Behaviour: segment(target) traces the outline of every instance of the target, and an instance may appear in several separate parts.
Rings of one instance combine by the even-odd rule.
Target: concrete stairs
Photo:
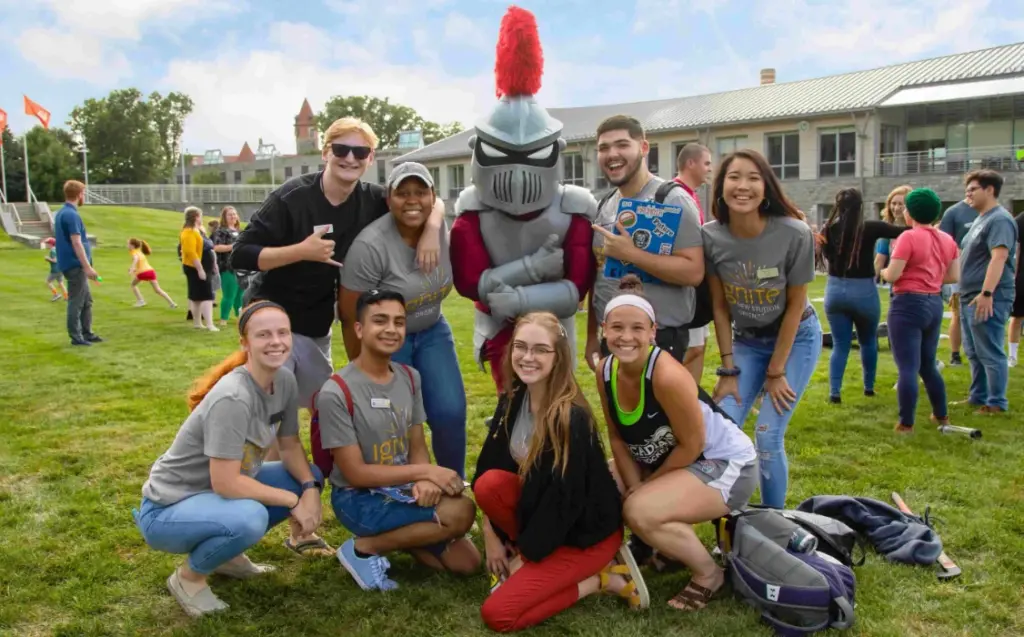
[[[32,248],[40,248],[46,238],[54,235],[54,215],[49,206],[44,202],[28,203],[27,202],[0,204],[0,220],[4,229],[12,239]],[[86,238],[94,247],[97,242],[95,235],[90,235]]]

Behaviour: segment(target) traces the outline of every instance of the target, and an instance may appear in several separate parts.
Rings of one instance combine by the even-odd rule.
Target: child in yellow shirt
[[[178,307],[170,296],[159,286],[155,269],[149,264],[147,256],[151,254],[151,247],[143,240],[135,238],[130,238],[127,243],[132,262],[128,272],[132,278],[131,289],[137,300],[135,307],[145,306],[146,302],[137,286],[140,282],[145,281],[151,284],[156,294],[168,302],[171,309]]]

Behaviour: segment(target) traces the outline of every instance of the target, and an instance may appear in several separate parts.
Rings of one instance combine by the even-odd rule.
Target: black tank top
[[[637,408],[628,413],[620,411],[618,403],[616,374],[618,370],[618,360],[612,355],[606,359],[603,369],[603,379],[605,392],[610,408],[610,420],[622,439],[628,446],[633,459],[643,467],[654,471],[660,466],[676,446],[677,442],[667,416],[654,395],[653,375],[657,358],[662,354],[662,350],[656,346],[651,347],[645,369]]]

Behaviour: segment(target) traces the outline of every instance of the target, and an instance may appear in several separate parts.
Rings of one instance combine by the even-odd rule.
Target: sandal
[[[334,557],[335,551],[322,537],[314,537],[314,538],[293,544],[291,538],[286,538],[283,544],[286,548],[300,556],[305,557],[315,556],[318,557]]]
[[[675,609],[689,612],[699,610],[706,608],[707,604],[717,592],[695,583],[691,580],[677,595],[670,599],[668,603],[670,607]]]
[[[650,600],[648,591],[639,568],[628,546],[622,545],[619,550],[615,564],[604,568],[599,572],[600,586],[600,592],[611,593],[608,587],[611,574],[620,575],[627,581],[624,588],[615,594],[627,600],[632,610],[648,609]]]

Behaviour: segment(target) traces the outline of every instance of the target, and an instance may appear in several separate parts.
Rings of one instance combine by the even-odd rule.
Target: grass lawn
[[[486,575],[461,580],[427,572],[402,555],[393,557],[391,575],[402,587],[390,595],[362,592],[335,560],[302,561],[283,549],[284,528],[276,529],[249,553],[255,560],[277,564],[280,570],[254,582],[214,581],[215,591],[232,606],[227,613],[199,621],[188,620],[165,589],[165,579],[181,558],[148,549],[130,516],[151,464],[167,448],[186,415],[185,392],[192,380],[238,345],[233,326],[219,333],[197,332],[184,320],[185,309],[170,310],[145,287],[148,307],[136,309],[128,287],[126,238],[144,237],[156,250],[150,259],[165,289],[183,306],[186,290],[174,250],[181,216],[166,212],[89,206],[82,211],[89,231],[101,239],[94,263],[105,281],[93,287],[95,328],[108,342],[89,348],[71,348],[64,328],[64,302],[50,303],[43,255],[0,237],[0,299],[0,519],[0,633],[16,635],[487,635],[478,613],[488,588]],[[895,489],[920,514],[930,505],[948,554],[964,569],[961,579],[941,584],[932,569],[889,564],[874,554],[857,570],[857,623],[850,635],[1024,635],[1024,442],[1018,414],[1024,403],[1021,369],[1011,371],[1010,398],[1014,416],[974,417],[966,407],[953,407],[954,422],[984,429],[982,441],[937,434],[923,392],[914,436],[894,436],[896,369],[883,344],[875,399],[862,396],[856,352],[851,360],[842,407],[827,404],[827,349],[787,434],[791,470],[790,507],[815,494],[864,495],[886,501]],[[686,573],[648,576],[653,608],[633,616],[617,599],[593,597],[533,630],[535,635],[771,635],[753,611],[727,595],[712,602],[707,611],[685,616],[664,603],[686,583]],[[472,359],[472,307],[453,295],[444,308],[453,325],[468,395],[470,472],[495,400],[489,375],[477,369]],[[945,368],[950,400],[966,397],[969,369]],[[336,547],[347,535],[326,506],[324,534]],[[581,362],[579,373],[592,404],[599,409],[593,377]],[[812,289],[811,299],[823,298],[823,278]],[[344,363],[340,338],[334,350],[338,367]],[[942,341],[941,357],[948,362],[948,341]],[[710,543],[710,524],[699,530]],[[709,350],[708,369],[719,363]]]

